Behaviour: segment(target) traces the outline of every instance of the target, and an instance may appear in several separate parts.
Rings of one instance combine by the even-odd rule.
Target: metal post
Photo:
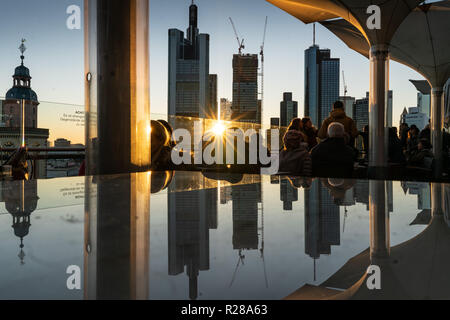
[[[444,104],[444,96],[442,87],[433,87],[431,94],[431,135],[433,148],[433,152],[435,157],[435,178],[441,178],[443,171],[443,138]]]
[[[386,175],[387,167],[387,138],[385,122],[386,122],[386,111],[389,87],[389,49],[387,45],[373,45],[370,51],[370,90],[369,113],[369,177],[374,178],[381,178]]]
[[[443,216],[443,210],[444,206],[443,201],[444,197],[443,196],[443,187],[441,184],[437,183],[432,183],[431,186],[431,201],[432,213],[432,217]]]
[[[87,174],[109,174],[124,173],[149,170],[151,161],[150,138],[149,67],[149,0],[85,0],[85,62],[86,84],[86,120]]]
[[[151,160],[150,145],[151,138],[149,92],[149,0],[85,0],[85,61],[86,83],[86,161],[87,175],[85,179],[85,286],[85,299],[148,299],[150,187],[151,172],[139,172],[149,170]]]

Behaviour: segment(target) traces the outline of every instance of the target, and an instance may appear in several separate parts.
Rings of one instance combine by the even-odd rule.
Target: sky
[[[194,0],[199,7],[199,32],[210,34],[210,74],[218,74],[218,97],[232,99],[232,55],[237,53],[237,41],[228,17],[233,19],[241,38],[245,39],[246,48],[243,53],[258,53],[263,37],[265,17],[269,16],[265,50],[265,95],[264,120],[279,116],[279,107],[283,92],[293,92],[294,100],[299,101],[300,116],[303,116],[304,92],[304,52],[312,43],[312,25],[307,25],[267,2],[263,0]],[[83,0],[2,0],[2,10],[0,14],[0,41],[2,48],[0,55],[0,96],[4,96],[6,92],[12,85],[12,75],[16,66],[20,63],[18,47],[22,38],[27,38],[27,47],[25,63],[31,70],[33,88],[37,93],[40,101],[49,101],[61,103],[84,105],[83,30],[69,30],[66,26],[67,15],[66,10],[69,5],[83,5]],[[158,114],[167,114],[168,29],[175,28],[185,31],[188,26],[188,10],[191,0],[150,0],[150,79],[151,113]],[[326,29],[317,25],[316,43],[322,48],[330,48],[332,57],[341,58],[341,68],[344,72],[348,88],[348,95],[363,99],[369,88],[369,63],[367,59],[351,50]],[[417,92],[408,79],[424,79],[410,68],[391,61],[390,74],[390,87],[394,92],[394,104],[393,117],[394,125],[398,123],[403,108],[417,105]],[[345,91],[341,80],[341,95]]]

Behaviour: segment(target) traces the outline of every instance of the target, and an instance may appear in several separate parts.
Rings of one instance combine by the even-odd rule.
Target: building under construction
[[[261,124],[261,104],[258,98],[258,74],[259,60],[257,54],[235,54],[233,57],[233,94],[232,117],[232,121],[247,122]]]

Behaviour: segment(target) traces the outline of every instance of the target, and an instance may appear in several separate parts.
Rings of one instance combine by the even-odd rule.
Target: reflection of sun
[[[226,130],[226,128],[224,124],[220,122],[219,122],[212,128],[212,132],[217,136],[222,136]]]

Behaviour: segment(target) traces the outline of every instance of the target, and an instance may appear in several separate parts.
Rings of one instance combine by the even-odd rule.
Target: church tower
[[[37,128],[38,125],[37,120],[37,111],[39,103],[38,100],[37,95],[31,88],[31,80],[30,71],[24,64],[24,53],[26,50],[24,38],[19,49],[21,53],[21,65],[15,68],[15,72],[13,76],[13,87],[6,93],[5,100],[3,104],[3,117],[6,127],[15,128],[20,127],[22,116],[21,114],[22,110],[21,104],[23,99],[25,102],[25,128]]]

